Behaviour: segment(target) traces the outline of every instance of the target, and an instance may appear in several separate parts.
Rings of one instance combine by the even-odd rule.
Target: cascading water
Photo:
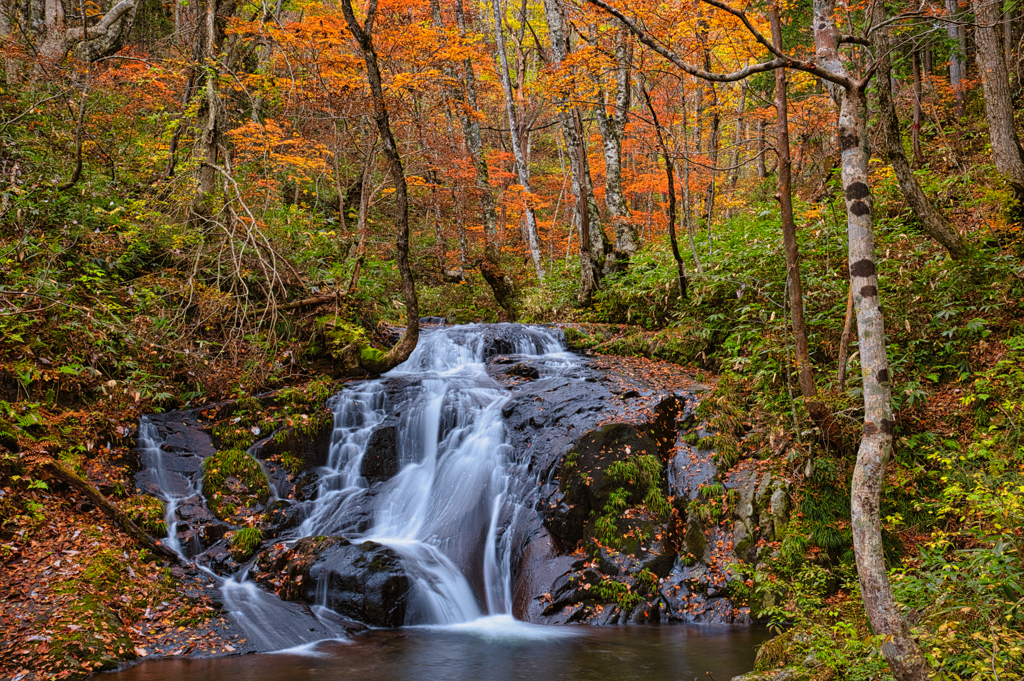
[[[425,331],[410,359],[381,378],[348,386],[330,401],[335,423],[325,467],[320,468],[315,499],[300,503],[305,521],[277,540],[287,545],[309,536],[339,536],[355,544],[371,541],[395,551],[411,584],[403,622],[408,625],[459,625],[490,615],[499,617],[481,626],[489,632],[511,620],[512,534],[509,529],[533,502],[538,482],[528,472],[528,456],[507,444],[504,410],[510,399],[510,391],[487,374],[487,360],[496,355],[525,356],[546,375],[567,374],[580,360],[565,351],[559,332],[536,327],[468,325]],[[137,435],[144,467],[139,484],[163,499],[168,535],[163,541],[186,561],[203,551],[193,520],[199,514],[211,518],[201,491],[202,461],[214,451],[209,436],[178,423],[144,416]],[[326,607],[327,584],[317,585],[318,604],[311,609],[301,603],[282,601],[249,579],[249,564],[228,580],[197,563],[220,587],[224,604],[258,650],[281,649],[344,636],[344,623]],[[383,461],[385,472],[368,473],[365,459],[374,439],[387,429],[393,441]]]
[[[486,356],[497,353],[544,357],[556,372],[573,363],[554,331],[524,327],[498,344],[485,335],[486,326],[445,328],[425,334],[410,359],[381,378],[341,392],[334,400],[335,430],[327,469],[323,471],[319,493],[296,537],[315,535],[344,535],[352,541],[370,540],[389,547],[400,555],[414,586],[406,613],[406,624],[456,624],[488,614],[510,614],[510,545],[502,535],[501,519],[516,516],[518,506],[527,502],[518,491],[532,486],[520,484],[525,462],[507,445],[502,409],[508,399],[507,392],[485,372]],[[394,406],[400,407],[395,431],[400,469],[394,477],[372,486],[360,474],[368,440]],[[401,386],[400,405],[387,405],[391,386]],[[364,518],[368,506],[370,513],[369,529],[353,532],[358,520]]]

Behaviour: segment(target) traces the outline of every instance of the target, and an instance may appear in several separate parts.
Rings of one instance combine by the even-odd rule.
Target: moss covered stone
[[[241,450],[229,449],[220,451],[205,460],[203,466],[203,493],[207,500],[210,509],[220,520],[227,520],[240,515],[247,515],[246,510],[254,509],[263,504],[269,499],[270,491],[269,481],[259,462]]]
[[[164,536],[167,531],[164,519],[165,511],[163,502],[155,497],[147,495],[139,495],[120,503],[120,508],[142,529],[153,536]]]

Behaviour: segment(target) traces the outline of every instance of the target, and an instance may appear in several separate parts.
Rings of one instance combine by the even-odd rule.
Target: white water
[[[505,532],[529,501],[514,490],[535,488],[526,481],[527,456],[513,451],[506,441],[503,411],[509,392],[486,374],[486,353],[496,354],[484,336],[490,327],[472,325],[425,332],[410,359],[379,379],[356,384],[333,397],[334,430],[326,467],[321,469],[316,499],[307,503],[307,518],[288,539],[317,535],[341,535],[356,543],[370,539],[398,552],[413,586],[405,624],[459,629],[488,637],[533,638],[557,632],[515,621],[511,615],[511,532]],[[318,588],[322,601],[310,610],[299,604],[282,602],[247,579],[247,567],[230,579],[222,579],[205,567],[196,565],[218,582],[226,606],[259,650],[279,650],[344,636],[325,607],[326,589]],[[183,500],[202,493],[189,472],[172,470],[157,425],[142,417],[138,438],[143,461],[161,491],[168,534],[164,542],[186,560],[199,548],[179,545],[177,509]],[[564,348],[556,331],[514,326],[515,332],[505,336],[499,353],[538,357],[547,374],[557,374],[578,363]],[[369,437],[387,419],[396,426],[400,470],[394,477],[371,488],[360,472]]]
[[[183,558],[188,559],[179,541],[177,528],[178,524],[177,509],[180,501],[198,493],[189,478],[168,468],[157,426],[150,421],[148,417],[142,416],[140,423],[137,439],[143,464],[147,468],[153,471],[154,482],[159,486],[161,500],[164,505],[164,520],[167,534],[162,543]],[[174,491],[183,487],[185,491]]]
[[[481,620],[484,615],[511,615],[511,542],[499,526],[500,518],[518,514],[518,501],[510,493],[510,480],[524,464],[507,444],[502,411],[509,393],[486,374],[484,326],[441,329],[424,335],[410,359],[380,379],[340,393],[334,401],[335,427],[329,463],[309,517],[299,529],[298,536],[343,534],[353,541],[371,540],[390,547],[400,555],[414,586],[406,618],[406,624],[450,625]],[[397,381],[408,401],[396,421],[400,472],[369,495],[367,483],[359,474],[369,435],[387,416],[385,382]],[[573,364],[554,331],[525,327],[505,354],[541,356],[556,369]],[[372,508],[370,528],[360,535],[351,533],[352,515],[366,504]]]

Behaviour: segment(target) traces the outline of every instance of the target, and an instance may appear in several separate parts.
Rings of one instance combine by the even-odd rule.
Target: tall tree
[[[965,43],[963,39],[963,29],[958,21],[946,21],[947,36],[953,44],[949,58],[949,72],[950,84],[956,100],[956,110],[957,116],[962,117],[965,113],[965,90],[963,81],[966,76],[966,69],[964,49]],[[959,13],[958,0],[945,0],[945,8],[951,18]]]
[[[924,193],[906,158],[897,114],[891,88],[891,61],[892,45],[891,26],[884,26],[886,15],[883,4],[879,2],[874,5],[874,23],[884,27],[877,32],[874,39],[879,54],[876,84],[878,103],[878,124],[880,128],[882,147],[899,183],[902,193],[926,232],[949,252],[954,259],[964,258],[969,252],[967,244],[953,226],[932,204]]]
[[[688,297],[685,266],[679,250],[676,232],[676,211],[675,170],[672,156],[665,141],[663,130],[648,92],[642,85],[641,90],[654,126],[659,146],[663,155],[667,180],[668,202],[666,215],[672,253],[677,269],[680,297],[684,299]]]
[[[827,408],[819,399],[813,376],[813,366],[810,358],[803,299],[799,249],[792,201],[791,172],[792,164],[790,146],[788,116],[788,82],[786,69],[775,69],[775,103],[777,115],[776,148],[778,158],[777,185],[777,198],[780,203],[784,250],[786,255],[787,287],[789,299],[791,327],[793,332],[796,366],[801,393],[810,414],[829,440],[834,439],[830,415]],[[778,3],[772,3],[768,9],[773,43],[781,51],[783,47]]]
[[[1008,177],[1018,200],[1024,200],[1024,154],[1014,126],[1014,109],[1010,90],[1008,70],[1003,56],[1003,49],[998,32],[1001,3],[993,0],[972,0],[978,24],[975,28],[975,38],[977,45],[976,58],[983,82],[986,115],[994,162],[997,170]]]
[[[220,71],[224,64],[223,46],[227,21],[234,13],[237,0],[205,0],[200,23],[196,33],[194,56],[196,63],[197,77],[196,92],[203,91],[204,95],[199,107],[197,117],[200,123],[200,141],[203,151],[203,161],[198,170],[198,185],[190,206],[190,222],[198,228],[208,232],[213,226],[213,206],[217,167],[221,159],[224,148],[224,136],[227,125],[227,111],[220,92]],[[173,150],[169,168],[173,168],[174,159]]]
[[[378,5],[377,0],[369,0],[366,7],[366,17],[361,25],[357,19],[350,0],[341,0],[343,14],[349,31],[358,44],[365,63],[373,107],[372,117],[376,125],[395,191],[396,259],[401,279],[401,289],[406,311],[406,327],[397,343],[383,357],[365,353],[352,346],[346,349],[346,362],[373,373],[383,373],[408,359],[418,343],[419,331],[418,299],[409,260],[408,190],[401,158],[391,127],[389,114],[384,94],[377,54],[373,44],[372,33]]]
[[[851,516],[855,554],[865,610],[875,632],[886,639],[881,648],[896,678],[902,681],[924,681],[927,677],[927,664],[896,604],[886,570],[881,533],[880,501],[885,469],[891,455],[894,426],[886,349],[884,320],[879,301],[869,173],[866,90],[874,70],[869,69],[860,77],[850,73],[839,47],[844,43],[867,43],[867,38],[844,35],[837,26],[835,0],[813,0],[814,62],[798,59],[779,49],[756,28],[746,13],[719,0],[701,0],[735,17],[773,58],[768,61],[749,65],[732,73],[717,73],[690,64],[604,0],[586,0],[623,21],[644,44],[682,70],[699,78],[720,82],[735,82],[756,73],[785,68],[797,69],[823,79],[834,101],[839,105],[839,132],[843,188],[846,201],[849,269],[854,294],[863,382],[864,422],[851,488]]]
[[[622,179],[622,145],[631,104],[631,70],[632,52],[626,31],[623,27],[616,35],[615,60],[615,86],[614,99],[605,95],[603,81],[599,89],[600,100],[596,108],[597,118],[602,137],[606,174],[605,195],[608,217],[615,229],[615,246],[605,265],[606,272],[622,268],[638,249],[637,236],[623,192]]]
[[[510,139],[519,183],[524,193],[523,208],[527,231],[528,244],[531,252],[538,280],[543,282],[543,269],[540,258],[540,249],[535,212],[531,203],[530,173],[520,140],[519,132],[520,124],[516,111],[514,96],[511,81],[507,55],[505,50],[503,12],[500,0],[492,0],[495,36],[510,133]]]
[[[498,242],[498,221],[495,206],[494,190],[490,183],[488,164],[483,153],[483,145],[479,118],[476,114],[478,107],[475,71],[471,58],[467,55],[461,62],[461,78],[453,65],[445,64],[445,92],[460,122],[466,149],[475,170],[475,182],[484,224],[484,253],[479,265],[481,274],[492,290],[496,300],[510,319],[515,319],[513,281],[500,267],[500,250]],[[466,37],[466,23],[463,0],[455,0],[455,18],[460,38],[464,41]],[[445,28],[439,0],[431,0],[432,17],[436,27]],[[461,80],[461,88],[457,83]]]
[[[576,223],[580,226],[581,244],[588,247],[580,249],[581,283],[578,299],[582,304],[589,305],[593,295],[598,287],[605,258],[605,237],[593,192],[586,151],[585,131],[579,109],[571,100],[568,92],[557,92],[554,97],[558,107],[562,133],[569,159],[572,193],[575,199],[575,211]],[[551,44],[552,62],[556,67],[565,64],[569,54],[568,29],[564,16],[564,8],[561,0],[544,0],[545,14],[547,20]]]

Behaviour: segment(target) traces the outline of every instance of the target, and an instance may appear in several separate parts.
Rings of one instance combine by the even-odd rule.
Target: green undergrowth
[[[622,518],[629,509],[644,511],[653,517],[655,523],[666,520],[672,509],[663,492],[663,465],[657,457],[647,454],[630,454],[626,458],[612,462],[604,473],[617,487],[610,492],[606,504],[594,520],[594,535],[601,545],[619,549],[626,549],[631,545],[641,543],[649,539],[648,523],[638,523],[622,534]],[[575,465],[574,461],[569,461],[570,467]]]

